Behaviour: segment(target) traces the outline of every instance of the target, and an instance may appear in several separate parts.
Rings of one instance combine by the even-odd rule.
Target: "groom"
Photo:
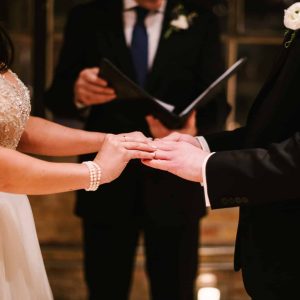
[[[249,114],[246,126],[231,132],[225,132],[204,136],[208,146],[187,135],[175,134],[157,142],[156,160],[143,162],[149,166],[169,171],[186,179],[199,182],[203,181],[206,201],[213,209],[240,206],[240,216],[237,235],[234,266],[236,271],[241,269],[246,290],[253,300],[269,300],[300,299],[299,285],[300,255],[299,231],[300,225],[300,193],[299,189],[300,179],[300,99],[299,94],[300,72],[300,32],[290,30],[284,40],[280,54],[267,80],[260,91]],[[201,144],[206,151],[199,150]]]

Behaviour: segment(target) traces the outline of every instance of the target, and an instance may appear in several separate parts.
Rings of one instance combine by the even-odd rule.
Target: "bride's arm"
[[[73,190],[90,188],[90,173],[87,165],[72,163],[56,163],[48,162],[34,158],[20,152],[0,147],[0,192],[27,194],[46,194],[70,191]],[[111,182],[121,174],[129,160],[134,159],[153,159],[155,148],[149,145],[147,139],[128,134],[125,139],[122,136],[107,134],[100,150],[93,161],[101,168],[101,184]]]
[[[69,128],[37,117],[30,117],[20,141],[18,148],[19,151],[27,153],[51,156],[70,156],[98,152],[105,138],[105,133],[89,132],[82,130]]]
[[[89,184],[89,172],[86,166],[82,164],[62,163],[54,163],[48,162],[34,158],[16,151],[0,147],[0,191],[4,192],[26,194],[46,194],[55,193],[87,188]]]

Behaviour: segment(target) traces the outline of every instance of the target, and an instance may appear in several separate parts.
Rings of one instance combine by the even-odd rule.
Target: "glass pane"
[[[4,26],[9,32],[12,38],[15,48],[15,59],[13,69],[27,85],[31,88],[32,86],[33,71],[32,52],[32,36],[31,32],[33,15],[33,0],[0,0],[0,19]]]
[[[291,5],[295,1],[289,0],[245,0],[245,29],[247,34],[253,33],[258,34],[271,34],[282,33],[284,30],[283,19],[284,13],[284,9]]]
[[[220,26],[221,32],[222,33],[224,34],[228,32],[228,27],[229,7],[229,1],[227,0],[212,0],[211,3],[211,7],[213,12],[219,19]]]

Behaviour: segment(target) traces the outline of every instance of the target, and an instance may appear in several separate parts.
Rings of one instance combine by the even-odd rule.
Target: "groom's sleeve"
[[[296,199],[300,197],[300,191],[299,187],[300,181],[300,133],[296,133],[294,136],[278,144],[271,144],[267,149],[251,149],[217,152],[208,159],[205,172],[207,188],[207,192],[212,209],[249,205],[257,205]]]
[[[196,140],[197,139],[202,149],[207,152],[211,153],[205,160],[202,166],[202,175],[203,181],[201,184],[204,189],[204,195],[206,208],[211,206],[209,198],[207,182],[206,177],[206,165],[209,159],[215,152],[211,152],[211,148],[218,151],[226,149],[235,149],[241,147],[241,143],[243,140],[243,135],[246,129],[240,128],[233,131],[225,131],[205,136],[196,136]]]

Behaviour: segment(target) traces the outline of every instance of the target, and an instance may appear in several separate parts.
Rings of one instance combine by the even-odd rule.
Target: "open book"
[[[226,82],[229,77],[236,73],[239,68],[246,62],[246,58],[241,58],[229,68],[207,87],[201,94],[179,113],[175,113],[175,107],[168,103],[160,99],[156,99],[139,86],[124,74],[111,62],[107,58],[102,58],[100,65],[100,76],[104,79],[108,81],[109,86],[115,90],[118,99],[122,99],[125,101],[136,100],[136,105],[143,106],[144,110],[149,114],[151,114],[160,120],[164,125],[170,129],[178,129],[183,127],[190,114],[196,109],[208,103]]]

